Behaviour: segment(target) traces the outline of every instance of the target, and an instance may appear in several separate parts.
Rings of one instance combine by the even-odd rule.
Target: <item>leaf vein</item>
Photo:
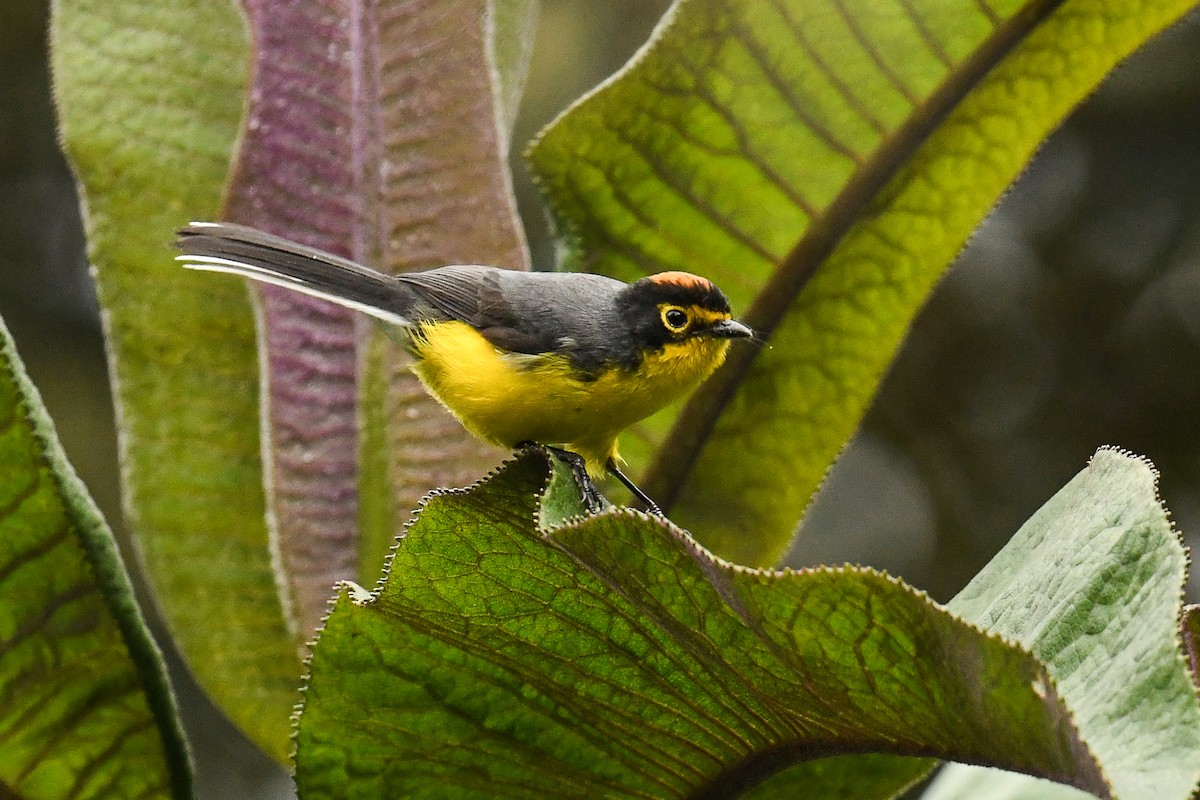
[[[741,29],[735,39],[742,44],[758,66],[761,74],[803,124],[832,150],[848,159],[858,168],[864,164],[864,155],[843,142],[814,115],[807,110],[806,105],[793,91],[793,87],[781,77],[778,70],[771,64],[769,55],[751,32]]]
[[[845,0],[831,0],[832,4],[845,22],[852,35],[860,45],[879,71],[908,101],[914,107],[918,107],[921,101],[919,97],[884,59],[882,54],[871,39],[862,28],[854,15],[845,5]]]
[[[886,136],[888,127],[858,96],[835,68],[818,51],[811,40],[803,23],[792,14],[789,6],[782,0],[771,0],[778,13],[786,22],[791,32],[801,43],[804,50],[835,90],[853,111],[881,136]]]

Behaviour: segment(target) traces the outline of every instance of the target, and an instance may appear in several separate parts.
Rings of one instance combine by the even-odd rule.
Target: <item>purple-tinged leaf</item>
[[[358,129],[356,92],[362,81],[361,32],[351,23],[355,4],[246,0],[255,43],[254,74],[242,146],[226,206],[227,218],[347,256],[359,256],[355,243],[363,213],[361,165],[368,138]],[[354,314],[334,304],[271,287],[256,288],[259,298],[265,470],[272,542],[284,575],[278,577],[289,628],[303,638],[316,626],[332,583],[354,571],[357,503],[355,400],[356,396]]]
[[[228,202],[226,217],[394,272],[461,262],[526,267],[527,254],[514,211],[505,157],[506,141],[490,32],[495,29],[492,7],[481,0],[369,4],[347,0],[311,3],[246,0],[255,40],[255,72],[244,139]],[[315,628],[336,580],[376,570],[409,508],[436,485],[469,483],[495,459],[414,383],[403,351],[345,310],[267,286],[259,291],[264,397],[264,448],[273,544],[281,571],[282,600],[291,628],[304,638]],[[366,435],[359,444],[360,418]]]

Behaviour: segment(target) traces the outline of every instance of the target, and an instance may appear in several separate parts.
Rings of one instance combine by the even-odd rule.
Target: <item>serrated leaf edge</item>
[[[744,566],[727,560],[707,550],[687,531],[670,520],[632,508],[615,506],[590,515],[578,515],[552,525],[543,523],[542,504],[553,477],[552,455],[542,446],[532,446],[517,451],[479,479],[465,487],[440,488],[427,493],[392,545],[375,586],[369,591],[353,581],[340,581],[328,601],[326,611],[306,647],[299,698],[291,716],[292,770],[294,774],[298,732],[304,694],[311,677],[312,654],[336,605],[344,595],[358,607],[370,606],[379,598],[389,577],[396,552],[428,505],[441,498],[468,495],[507,470],[511,465],[532,454],[541,457],[546,467],[541,483],[533,495],[534,525],[552,543],[557,533],[575,529],[594,517],[620,517],[654,524],[677,541],[700,566],[731,610],[748,624],[752,623],[716,579],[722,571],[751,576],[769,583],[815,574],[867,576],[884,580],[937,611],[944,612],[953,623],[1026,655],[1037,664],[1039,676],[1031,688],[1042,697],[1052,696],[1060,702],[1075,733],[1075,740],[1094,765],[1110,796],[1113,790],[1112,781],[1076,723],[1077,715],[1045,664],[1026,646],[1002,633],[990,630],[955,613],[931,597],[927,592],[884,570],[856,564],[775,569]],[[1100,453],[1110,453],[1138,461],[1149,469],[1156,501],[1185,555],[1185,581],[1191,561],[1190,554],[1159,493],[1159,471],[1150,459],[1117,446],[1107,445],[1099,447],[1088,462],[1089,468]],[[1179,594],[1176,654],[1182,668],[1194,676],[1193,685],[1200,701],[1200,682],[1188,659],[1184,641],[1183,621],[1185,613],[1200,607],[1184,605],[1184,587],[1181,583]]]
[[[957,614],[935,600],[926,592],[883,570],[855,564],[846,564],[839,566],[821,565],[796,569],[757,568],[734,563],[718,556],[705,548],[686,530],[667,519],[653,516],[632,508],[613,508],[592,516],[614,516],[655,522],[662,530],[676,539],[691,557],[697,561],[717,593],[743,622],[753,630],[756,624],[739,605],[728,590],[715,580],[722,569],[770,582],[789,580],[810,575],[845,575],[866,576],[884,580],[935,610],[944,613],[952,623],[1026,655],[1036,664],[1038,675],[1030,688],[1043,699],[1056,698],[1065,711],[1074,734],[1074,741],[1093,763],[1111,798],[1112,782],[1076,722],[1078,715],[1059,690],[1057,683],[1045,664],[1025,645],[999,632],[989,630]],[[555,528],[555,532],[573,529],[587,521],[589,517],[563,523]]]

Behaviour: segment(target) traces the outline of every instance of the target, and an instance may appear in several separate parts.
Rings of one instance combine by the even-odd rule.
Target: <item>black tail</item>
[[[400,325],[410,324],[408,313],[412,300],[408,290],[394,278],[344,258],[245,226],[225,223],[196,222],[180,230],[176,246],[184,253],[176,258],[187,268],[229,273],[280,286],[334,302]]]

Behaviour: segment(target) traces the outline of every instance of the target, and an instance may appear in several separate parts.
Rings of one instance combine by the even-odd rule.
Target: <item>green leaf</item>
[[[812,800],[851,798],[858,800],[888,800],[902,796],[903,791],[926,777],[937,764],[936,760],[876,754],[824,758],[800,763],[787,769],[740,796],[744,800],[768,800],[803,797]]]
[[[920,775],[928,763],[869,758],[867,775],[855,775],[856,759],[810,761],[836,753],[877,751],[993,764],[1080,786],[1125,798],[1187,798],[1200,765],[1195,693],[1177,691],[1182,664],[1173,627],[1179,610],[1179,548],[1140,461],[1104,452],[1018,535],[1015,547],[1037,563],[1028,580],[1007,570],[1017,553],[1001,555],[985,582],[1011,606],[1030,605],[1019,617],[1047,632],[1076,665],[1107,661],[1136,664],[1141,683],[1119,668],[1081,677],[1066,669],[1057,683],[1023,647],[964,621],[895,579],[859,567],[772,573],[739,568],[713,558],[681,531],[659,520],[621,510],[549,526],[564,515],[563,494],[578,492],[558,474],[548,491],[544,459],[528,454],[471,491],[434,496],[399,545],[377,592],[345,587],[315,647],[297,732],[296,777],[302,796],[421,797],[732,796],[797,762],[811,762],[779,773],[753,796],[782,796],[804,776],[824,776],[861,796],[888,796]],[[1079,563],[1046,557],[1033,546],[1053,532],[1056,546],[1091,554]],[[989,592],[979,587],[959,605],[1011,632],[1007,620],[979,609]],[[1123,722],[1105,712],[1147,701],[1152,709]],[[1109,747],[1118,735],[1138,745],[1127,755]],[[1113,589],[1097,593],[1099,572]],[[1165,640],[1156,619],[1172,623]]]
[[[286,630],[272,572],[265,521],[259,438],[258,369],[253,316],[244,286],[183,271],[173,261],[173,231],[191,218],[215,216],[239,125],[246,79],[247,44],[241,16],[232,3],[199,0],[171,3],[64,0],[55,4],[51,30],[55,91],[63,144],[80,183],[115,389],[128,521],[169,625],[195,674],[238,724],[278,759],[286,757],[286,733],[300,667],[295,638]]]
[[[773,565],[785,550],[797,521],[834,458],[852,434],[916,312],[968,237],[1045,138],[1117,62],[1192,6],[1192,0],[1001,0],[889,0],[856,4],[829,0],[679,0],[652,41],[624,70],[557,120],[531,149],[530,159],[572,251],[568,264],[629,279],[662,270],[681,269],[707,275],[724,288],[749,324],[770,336],[770,348],[742,346],[677,416],[667,413],[628,437],[628,455],[649,467],[641,485],[716,552],[744,564]]]
[[[1188,798],[1200,785],[1200,707],[1181,644],[1179,627],[1188,556],[1157,498],[1157,474],[1148,462],[1111,450],[1100,450],[1088,466],[1023,526],[1000,554],[949,604],[949,608],[975,623],[1021,643],[1044,662],[1071,707],[1090,748],[1102,764],[1116,797]]]
[[[0,322],[0,797],[79,800],[87,798],[190,798],[191,775],[188,756],[162,658],[146,627],[109,530],[65,458],[39,398],[23,371],[6,329]]]
[[[1182,609],[1183,646],[1178,625],[1188,556],[1158,499],[1155,470],[1148,462],[1105,448],[1097,452],[1090,465],[1035,514],[986,568],[950,603],[950,608],[974,623],[1027,646],[1044,664],[1069,703],[1089,747],[1104,766],[1114,796],[1190,797],[1200,783],[1200,708],[1188,674],[1188,628],[1195,606]],[[1022,775],[1006,775],[978,767],[954,764],[941,770],[926,799],[1077,798],[1079,792]]]

